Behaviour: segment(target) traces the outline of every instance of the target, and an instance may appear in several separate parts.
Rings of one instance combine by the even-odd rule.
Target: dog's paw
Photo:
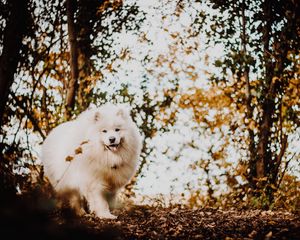
[[[82,216],[86,215],[86,211],[82,208],[75,208],[75,211],[76,215],[81,216]]]
[[[118,217],[112,214],[108,211],[107,212],[105,211],[96,211],[94,212],[97,217],[103,219],[115,219]]]
[[[107,213],[103,214],[103,213],[97,216],[100,218],[105,219],[115,219],[118,217],[110,213]]]

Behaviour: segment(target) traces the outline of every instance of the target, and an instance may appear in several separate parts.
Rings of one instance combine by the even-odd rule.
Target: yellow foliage
[[[26,128],[31,129],[33,129],[33,125],[31,121],[27,120],[29,121],[26,121]]]
[[[98,13],[100,14],[104,12],[106,10],[110,8],[113,8],[111,9],[115,10],[122,6],[123,2],[122,0],[104,0],[100,7],[99,6]]]
[[[129,59],[130,57],[130,53],[128,48],[124,48],[126,49],[122,49],[122,50],[119,57],[121,60]]]
[[[215,110],[218,112],[213,116],[214,120],[208,122],[215,126],[220,126],[225,123],[229,123],[232,117],[233,109],[232,102],[231,98],[227,96],[226,92],[222,91],[219,87],[212,87],[207,90],[200,89],[196,89],[193,94],[182,94],[179,101],[179,107],[184,108],[192,108],[194,113],[194,117],[197,122],[201,122],[206,120],[209,114],[210,110]],[[224,114],[224,111],[228,111],[228,114]],[[227,92],[229,91],[227,88]]]
[[[255,121],[251,119],[249,125],[248,123],[248,128],[252,130],[255,130],[257,128],[256,123]]]
[[[179,33],[177,32],[173,33],[171,33],[170,36],[174,39],[178,37],[179,35]]]
[[[224,152],[222,151],[218,151],[213,153],[212,152],[212,157],[214,160],[218,160],[223,159],[224,155]]]
[[[114,71],[113,64],[111,63],[107,65],[106,68],[109,72],[113,72]]]

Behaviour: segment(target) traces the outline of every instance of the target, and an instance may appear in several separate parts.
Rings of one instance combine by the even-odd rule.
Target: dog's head
[[[94,113],[93,120],[96,125],[100,135],[100,142],[104,145],[105,149],[114,152],[118,151],[124,142],[125,141],[126,133],[130,119],[130,115],[129,110],[123,106],[118,106],[110,104],[106,104],[100,108]]]

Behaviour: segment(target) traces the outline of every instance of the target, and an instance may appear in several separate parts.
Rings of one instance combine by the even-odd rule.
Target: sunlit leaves
[[[121,0],[104,0],[102,4],[100,5],[98,9],[99,13],[100,14],[101,14],[105,11],[106,11],[111,8],[113,10],[115,10],[122,6],[123,1]]]
[[[36,160],[36,149],[46,135],[52,128],[66,120],[64,114],[64,101],[70,75],[70,58],[67,26],[66,7],[63,1],[38,1],[32,0],[30,4],[32,23],[30,31],[23,40],[22,59],[17,70],[16,80],[12,87],[12,92],[5,118],[6,129],[1,134],[1,145],[4,152],[15,151],[14,157],[11,161],[12,166],[20,166],[22,162],[31,160],[30,164],[39,169],[39,164]],[[108,99],[104,88],[99,91],[99,83],[103,78],[104,67],[108,66],[107,70],[114,72],[113,60],[118,57],[111,47],[114,41],[112,34],[117,31],[138,29],[143,19],[143,15],[134,4],[123,4],[123,1],[105,1],[89,0],[87,1],[75,1],[77,9],[75,19],[75,24],[79,34],[78,38],[79,54],[78,60],[79,72],[79,86],[76,107],[73,113],[73,118],[82,111],[92,102],[102,103]],[[124,49],[120,57],[124,62],[130,58],[129,50]],[[1,7],[1,33],[4,26],[2,21],[4,16]],[[83,149],[79,146],[75,151],[75,155],[80,154]],[[14,142],[18,142],[17,146]]]
[[[272,35],[267,52],[263,52],[264,13],[262,14],[261,1],[165,1],[150,9],[148,15],[144,15],[134,3],[117,0],[95,1],[78,1],[75,22],[79,32],[79,87],[76,105],[72,116],[74,117],[91,104],[98,106],[107,101],[128,103],[133,107],[132,116],[139,126],[145,137],[145,142],[142,157],[142,165],[151,165],[150,160],[156,158],[160,161],[164,156],[168,161],[186,162],[197,181],[193,184],[189,182],[185,188],[192,192],[196,188],[204,188],[203,192],[195,190],[195,195],[191,194],[190,202],[195,205],[210,197],[212,202],[216,202],[215,194],[225,186],[235,191],[237,195],[245,196],[247,190],[237,188],[248,180],[250,165],[249,145],[253,142],[256,148],[259,142],[263,112],[263,105],[266,100],[274,100],[275,107],[271,117],[272,122],[269,146],[272,161],[278,158],[286,135],[291,135],[299,126],[299,98],[300,94],[299,69],[299,52],[292,25],[298,23],[289,20],[295,15],[288,7],[290,0],[282,10],[280,4],[272,7],[272,11],[279,11],[273,16],[277,22],[268,33]],[[70,75],[68,34],[66,25],[65,6],[62,1],[34,1],[33,9],[34,25],[33,35],[23,40],[28,52],[19,68],[9,104],[7,125],[10,129],[23,128],[27,135],[34,136],[33,132],[46,134],[55,126],[66,120],[64,116],[64,98]],[[26,140],[15,145],[8,141],[14,133],[3,140],[9,160],[19,158],[12,149],[16,146],[20,147]],[[155,146],[152,141],[155,137],[169,134],[178,140],[178,145],[166,141]],[[78,146],[68,160],[70,161],[84,150],[84,146]],[[283,158],[283,162],[287,162],[288,151]],[[177,175],[174,182],[183,180]],[[283,173],[284,165],[280,165],[279,170]],[[124,39],[128,41],[124,45],[120,44]],[[20,162],[29,157],[28,153]],[[140,174],[148,174],[146,170]],[[206,193],[209,197],[201,195]]]

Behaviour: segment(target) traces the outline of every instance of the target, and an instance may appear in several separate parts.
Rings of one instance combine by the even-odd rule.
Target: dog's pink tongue
[[[112,146],[109,148],[113,151],[116,151],[118,147],[116,146]]]

